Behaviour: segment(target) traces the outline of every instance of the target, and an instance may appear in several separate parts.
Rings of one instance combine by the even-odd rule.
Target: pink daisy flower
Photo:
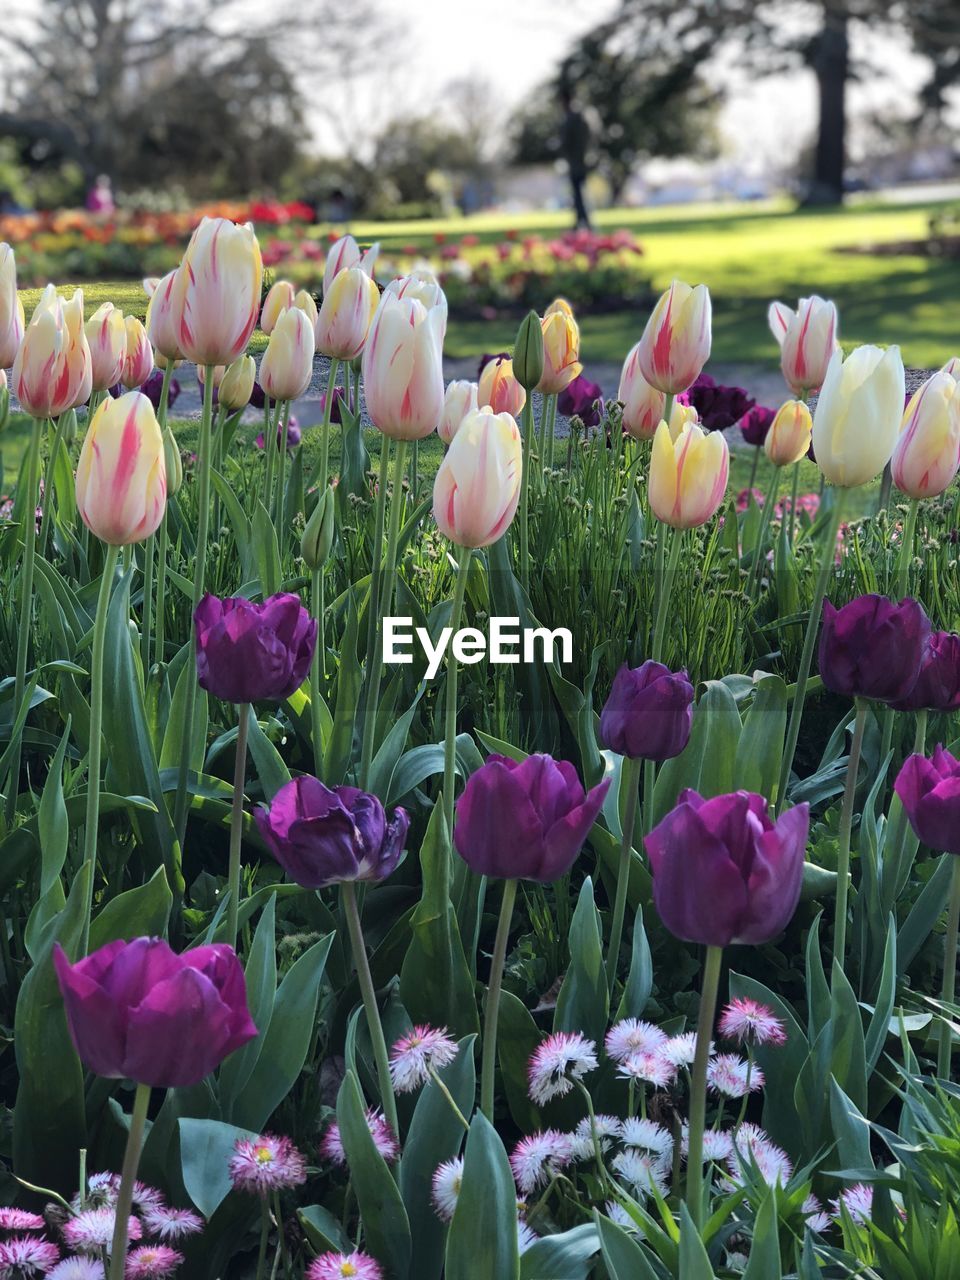
[[[99,1260],[92,1257],[74,1255],[66,1258],[56,1264],[47,1274],[47,1280],[104,1280],[104,1272],[102,1264]]]
[[[132,1250],[128,1253],[125,1272],[125,1280],[167,1280],[184,1260],[183,1254],[163,1244],[150,1244]]]
[[[622,1122],[622,1139],[624,1146],[651,1151],[661,1156],[665,1156],[673,1150],[673,1137],[665,1127],[648,1118],[630,1118]]]
[[[667,1183],[671,1170],[669,1159],[651,1152],[630,1148],[617,1154],[612,1161],[613,1167],[621,1179],[630,1184],[637,1193],[643,1196],[649,1195],[655,1187],[661,1195],[666,1195]]]
[[[744,1043],[783,1045],[786,1041],[785,1025],[768,1006],[746,997],[738,997],[731,1000],[722,1013],[719,1023],[720,1035]]]
[[[810,1193],[803,1202],[801,1209],[807,1228],[821,1235],[831,1227],[831,1218],[824,1210],[822,1205],[816,1195]]]
[[[839,1200],[831,1200],[831,1207],[835,1216],[839,1219],[841,1212],[841,1204],[845,1207],[850,1216],[856,1224],[863,1225],[871,1220],[874,1189],[870,1184],[858,1183],[844,1189],[840,1194]]]
[[[30,1280],[30,1278],[46,1275],[60,1258],[60,1251],[53,1243],[30,1236],[15,1236],[0,1244],[0,1276],[5,1280]]]
[[[437,1029],[426,1025],[418,1025],[394,1043],[390,1056],[390,1073],[396,1090],[401,1093],[414,1091],[429,1081],[432,1074],[453,1062],[458,1052],[458,1047],[448,1034],[446,1028]]]
[[[668,1037],[660,1028],[651,1023],[633,1018],[618,1021],[608,1032],[605,1038],[605,1049],[608,1056],[615,1061],[621,1062],[638,1053],[654,1053],[667,1043]]]
[[[45,1229],[45,1222],[42,1216],[15,1207],[0,1207],[0,1230],[7,1231],[39,1231]]]
[[[132,1201],[135,1207],[142,1211],[154,1209],[162,1209],[164,1205],[164,1199],[162,1193],[158,1190],[137,1180],[134,1184]],[[115,1174],[117,1191],[119,1191],[119,1176]]]
[[[676,1068],[693,1066],[696,1051],[697,1035],[695,1031],[681,1033],[670,1038],[659,1049],[660,1056]]]
[[[147,1234],[158,1237],[162,1241],[178,1240],[202,1231],[204,1224],[202,1219],[190,1210],[163,1205],[145,1209],[143,1216],[143,1222]]]
[[[750,1173],[754,1163],[762,1180],[769,1185],[787,1184],[792,1174],[792,1164],[786,1153],[772,1142],[759,1127],[745,1122],[739,1126],[733,1137],[733,1149],[726,1164],[736,1182],[742,1183],[744,1177]]]
[[[304,1157],[287,1137],[265,1134],[253,1139],[238,1139],[228,1165],[230,1178],[234,1188],[247,1191],[264,1197],[273,1191],[302,1184],[306,1179],[306,1165]]]
[[[521,1139],[510,1156],[510,1162],[517,1185],[524,1196],[531,1193],[571,1161],[573,1154],[570,1136],[550,1128]]]
[[[400,1145],[387,1120],[379,1110],[367,1109],[365,1115],[370,1133],[378,1152],[387,1163],[391,1163],[399,1157]],[[347,1162],[338,1124],[334,1120],[326,1130],[320,1145],[320,1152],[328,1161],[341,1166],[346,1166]]]
[[[761,1090],[765,1083],[762,1071],[755,1063],[751,1065],[748,1061],[734,1054],[719,1054],[710,1060],[707,1070],[707,1085],[717,1093],[730,1098],[743,1098],[746,1093]]]
[[[343,1280],[348,1277],[352,1280],[383,1280],[383,1272],[380,1266],[371,1256],[358,1251],[348,1255],[334,1252],[326,1253],[313,1260],[305,1274],[305,1280]]]
[[[439,1165],[433,1174],[431,1199],[437,1214],[443,1221],[451,1221],[460,1194],[464,1163],[463,1159],[458,1157]]]
[[[583,1076],[597,1068],[596,1044],[578,1033],[559,1032],[550,1036],[540,1044],[530,1059],[528,1071],[530,1098],[539,1105],[543,1105],[554,1098],[566,1095]]]
[[[619,1064],[617,1074],[622,1078],[632,1080],[637,1083],[649,1083],[658,1088],[664,1088],[672,1082],[676,1075],[676,1068],[658,1052],[640,1052],[632,1055]]]
[[[116,1216],[113,1206],[103,1206],[82,1211],[67,1221],[62,1228],[64,1239],[69,1247],[79,1252],[97,1254],[102,1249],[111,1250]],[[128,1241],[138,1241],[142,1234],[142,1227],[139,1219],[131,1215],[128,1225]]]

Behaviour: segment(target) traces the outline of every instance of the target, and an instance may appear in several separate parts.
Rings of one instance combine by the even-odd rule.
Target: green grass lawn
[[[868,255],[843,252],[851,247],[923,239],[931,205],[894,206],[862,201],[844,209],[821,212],[793,211],[784,201],[758,204],[602,211],[596,216],[599,228],[630,227],[642,240],[654,288],[663,289],[673,277],[709,284],[714,297],[714,361],[776,363],[776,350],[766,324],[766,306],[774,297],[795,303],[796,297],[816,291],[837,301],[841,316],[841,336],[846,344],[900,342],[907,363],[933,368],[960,349],[960,263],[934,260],[917,255]],[[470,233],[487,240],[501,239],[506,230],[552,234],[570,225],[566,213],[538,213],[519,216],[484,214],[468,218],[402,223],[358,223],[351,229],[363,240],[379,238],[387,247],[413,242],[428,250],[437,235],[455,238]],[[583,317],[583,355],[588,367],[591,361],[619,362],[641,332],[646,316],[626,310]],[[447,354],[465,358],[509,345],[516,331],[515,318],[486,321],[454,316],[448,329]],[[139,281],[84,283],[88,313],[108,298],[131,314],[143,316],[147,302]],[[40,290],[23,290],[23,301],[29,313]],[[262,347],[264,339],[258,331],[253,346]]]

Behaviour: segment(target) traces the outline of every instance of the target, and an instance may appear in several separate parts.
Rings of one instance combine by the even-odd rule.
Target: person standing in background
[[[561,84],[559,94],[563,117],[561,130],[560,149],[567,166],[577,229],[590,228],[589,214],[584,199],[583,188],[588,175],[588,156],[591,140],[591,130],[586,116],[576,100],[569,84]]]

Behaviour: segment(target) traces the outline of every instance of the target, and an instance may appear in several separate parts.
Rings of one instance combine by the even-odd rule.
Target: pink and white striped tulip
[[[116,385],[121,379],[127,347],[127,336],[123,313],[110,302],[104,302],[86,322],[84,328],[91,354],[92,388],[94,392],[104,391]]]
[[[296,290],[291,282],[284,280],[277,280],[268,291],[261,310],[260,321],[260,329],[269,336],[273,331],[282,313],[294,305]]]
[[[480,375],[477,393],[479,406],[489,406],[495,414],[505,412],[514,416],[518,415],[526,403],[526,392],[514,376],[512,359],[501,357],[487,362]]]
[[[559,394],[582,372],[583,366],[579,359],[580,347],[580,334],[578,325],[568,304],[562,299],[556,299],[541,319],[541,327],[543,339],[543,370],[537,389],[544,395]]]
[[[171,303],[175,317],[177,344],[184,357],[200,365],[229,364],[244,352],[258,319],[262,278],[262,261],[258,243],[251,224],[237,225],[226,219],[205,217],[195,229],[176,274]]]
[[[152,374],[154,366],[153,350],[144,324],[132,316],[126,316],[125,321],[125,354],[121,379],[122,384],[130,390],[142,386]]]
[[[438,428],[438,434],[446,446],[450,444],[464,420],[469,414],[477,411],[479,407],[477,383],[465,380],[450,381],[446,389],[441,419]]]
[[[624,432],[639,440],[652,439],[660,422],[663,418],[666,398],[664,393],[646,381],[639,367],[639,352],[640,346],[639,341],[628,353],[622,368],[617,398],[623,405],[622,423]]]
[[[721,432],[705,433],[699,425],[693,423],[683,426],[674,439],[667,423],[661,422],[654,436],[649,475],[649,498],[651,509],[658,519],[675,528],[683,529],[702,525],[714,515],[724,498],[729,472],[729,452],[726,440]]]
[[[386,293],[380,301],[361,360],[366,404],[372,422],[382,433],[395,439],[411,440],[424,438],[437,428],[443,411],[444,389],[442,369],[443,313],[439,308],[427,310],[421,302]]]
[[[339,239],[330,247],[326,258],[323,281],[323,291],[325,296],[333,280],[339,272],[358,266],[366,274],[372,277],[379,252],[379,243],[374,243],[364,251],[360,250],[353,236],[348,235]]]
[[[960,466],[960,367],[955,374],[943,369],[930,377],[913,395],[904,413],[900,434],[891,459],[891,471],[895,486],[911,498],[918,499],[939,495],[951,484]]]
[[[688,388],[700,374],[710,355],[712,310],[709,290],[703,284],[693,287],[675,279],[668,290],[660,297],[648,321],[638,347],[638,360],[640,371],[649,384],[667,394],[678,394]]]
[[[387,284],[384,291],[384,296],[389,295],[403,299],[420,301],[427,310],[439,310],[442,314],[442,330],[445,337],[448,315],[448,305],[446,296],[434,273],[427,267],[413,269],[407,276],[395,278]]]
[[[37,418],[54,417],[89,400],[92,388],[92,359],[84,330],[82,290],[76,290],[70,300],[65,302],[50,283],[44,291],[27,328],[15,359],[12,372],[13,391],[25,411]]]
[[[314,332],[308,316],[300,308],[292,307],[281,314],[271,335],[260,368],[260,382],[264,392],[276,401],[294,400],[303,394],[309,385],[312,377],[314,352]]]
[[[433,514],[440,531],[457,545],[474,548],[490,545],[501,537],[514,518],[520,497],[522,472],[522,441],[516,421],[509,413],[495,414],[482,409],[468,415],[461,424],[437,472],[434,488]]]
[[[142,541],[156,531],[163,516],[167,491],[163,438],[151,401],[139,391],[130,391],[116,399],[108,397],[96,411],[84,438],[76,474],[76,498],[81,517],[90,530],[106,544],[120,546]]]
[[[380,302],[380,294],[376,284],[360,267],[351,267],[339,272],[324,295],[314,328],[316,350],[332,358],[351,361],[360,355],[366,343],[374,317]]]
[[[777,412],[764,441],[764,450],[769,460],[776,466],[790,466],[797,462],[808,453],[812,435],[812,416],[804,401],[793,399],[785,402]]]
[[[177,273],[175,269],[156,282],[144,280],[144,288],[151,282],[154,286],[152,292],[148,292],[149,299],[145,321],[147,332],[154,349],[157,367],[164,369],[169,361],[180,361],[184,357],[178,346],[177,321],[173,303]]]
[[[0,369],[5,369],[13,364],[24,334],[25,324],[25,317],[23,305],[19,298],[17,290],[16,268],[14,251],[9,244],[0,243]]]
[[[800,298],[796,312],[781,302],[772,302],[768,312],[769,326],[781,349],[781,366],[786,382],[798,397],[820,389],[823,384],[831,357],[838,348],[837,336],[838,320],[836,305],[815,295],[808,298]]]

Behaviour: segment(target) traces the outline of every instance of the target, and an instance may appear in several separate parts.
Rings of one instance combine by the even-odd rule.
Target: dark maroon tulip
[[[740,421],[741,432],[745,442],[756,447],[762,447],[776,415],[777,410],[756,404],[751,410],[744,415]]]
[[[244,973],[232,947],[222,944],[199,946],[178,956],[162,939],[142,937],[131,941],[113,941],[72,965],[58,943],[54,950],[54,962],[71,1035],[80,1059],[95,1074],[111,1078],[126,1078],[155,1087],[185,1087],[196,1085],[229,1055],[258,1035],[247,1005]]]
[[[288,449],[293,449],[301,443],[302,433],[297,420],[291,415],[287,424],[286,440]],[[260,431],[255,440],[256,447],[262,450],[265,446],[265,433]],[[277,426],[277,448],[280,449],[282,438],[282,422]]]
[[[884,701],[898,701],[907,697],[916,685],[931,633],[930,621],[919,602],[908,598],[897,604],[879,594],[865,594],[837,610],[828,600],[824,602],[823,625],[819,646],[819,667],[824,686],[835,693]]]
[[[770,819],[766,800],[758,794],[740,791],[707,800],[689,788],[682,792],[678,804],[644,840],[653,873],[654,902],[666,927],[678,938],[690,942],[720,947],[735,943],[761,944],[780,934],[792,917],[800,895],[810,807],[805,803],[786,811],[775,823]]]
[[[258,604],[244,598],[218,598],[208,593],[203,597],[194,614],[197,642],[197,675],[200,686],[222,700],[237,703],[284,699],[292,695],[302,684],[309,670],[316,642],[317,625],[294,594],[279,593]]]
[[[161,370],[155,369],[148,379],[139,388],[141,393],[146,395],[153,405],[155,410],[159,410],[164,375]],[[172,409],[181,391],[180,382],[172,376],[168,388],[167,408]],[[121,395],[125,389],[121,385],[120,391]]]
[[[570,869],[598,815],[610,782],[607,778],[586,794],[573,766],[544,754],[533,754],[520,763],[495,753],[471,775],[456,805],[454,844],[459,854],[475,873],[505,879],[522,878],[550,884]]]
[[[915,753],[905,761],[895,782],[895,789],[918,839],[932,849],[960,855],[960,762],[939,744],[930,759]]]
[[[890,702],[894,710],[907,711],[924,709],[943,712],[957,710],[960,706],[960,635],[949,632],[934,632],[931,636],[921,664],[918,679],[911,692],[904,699]]]
[[[691,730],[694,689],[684,669],[675,673],[662,663],[647,660],[639,668],[631,669],[625,664],[618,670],[600,718],[600,737],[603,745],[623,756],[662,761],[679,755],[687,745]]]
[[[299,776],[279,789],[268,808],[255,809],[255,822],[272,853],[293,881],[306,888],[317,889],[345,881],[381,881],[391,874],[400,859],[410,822],[406,811],[398,807],[389,823],[379,798],[347,785],[330,789],[313,776]]]
[[[754,406],[756,402],[742,387],[719,384],[709,374],[701,373],[691,386],[677,397],[678,402],[695,407],[704,431],[724,430],[740,421]]]
[[[259,381],[255,379],[249,403],[250,407],[261,409],[265,407],[265,393]]]
[[[558,396],[557,407],[560,414],[567,417],[575,415],[579,417],[586,427],[597,427],[602,420],[604,413],[604,405],[601,384],[592,381],[581,374],[570,383]]]
[[[493,361],[507,360],[511,359],[511,353],[507,351],[503,351],[496,353],[485,353],[481,356],[478,367],[477,377],[479,378],[487,364]]]

